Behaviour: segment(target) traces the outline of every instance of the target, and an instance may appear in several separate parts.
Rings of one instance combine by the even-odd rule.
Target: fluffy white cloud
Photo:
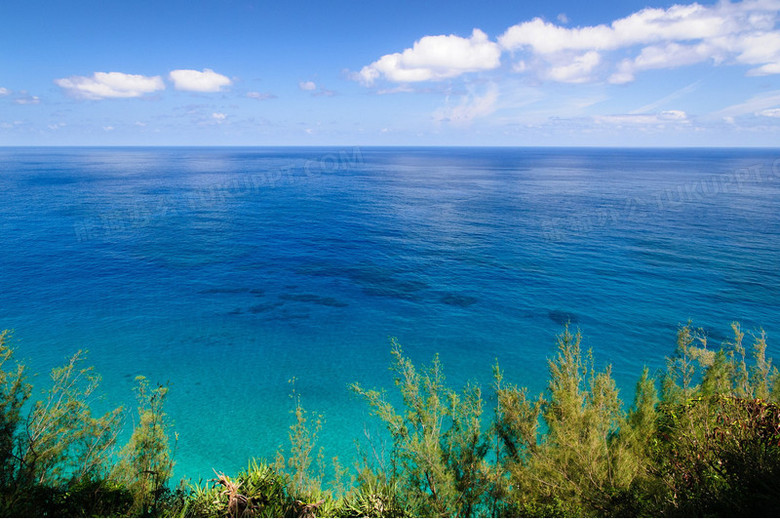
[[[317,89],[316,84],[312,81],[308,81],[302,82],[304,81],[300,82],[299,83],[299,87],[301,90],[308,91],[313,91]]]
[[[749,71],[749,75],[764,75],[780,73],[780,31],[775,30],[780,4],[779,0],[746,0],[739,3],[721,2],[712,6],[703,6],[697,3],[686,5],[675,5],[667,9],[647,8],[608,24],[573,28],[563,27],[538,18],[512,26],[497,39],[504,49],[517,53],[533,55],[536,59],[535,69],[541,77],[559,81],[571,81],[571,77],[580,78],[587,77],[587,73],[579,74],[575,71],[585,63],[572,61],[570,69],[561,69],[561,61],[577,52],[580,60],[591,52],[607,52],[640,48],[639,54],[632,58],[623,59],[608,79],[613,83],[626,83],[634,80],[636,73],[643,70],[678,67],[703,62],[744,64],[757,66]]]
[[[708,8],[695,3],[690,5],[675,5],[666,10],[662,9],[647,8],[622,19],[615,20],[610,26],[602,25],[568,29],[546,22],[539,18],[510,27],[499,39],[499,43],[506,49],[511,50],[526,46],[533,48],[536,52],[544,54],[570,50],[613,50],[628,46],[668,40],[692,40],[712,37],[740,31],[736,17],[725,15],[720,7]],[[762,28],[767,29],[765,20],[756,20]]]
[[[579,27],[566,27],[569,21],[565,15],[558,15],[558,24],[535,18],[510,27],[493,42],[480,29],[475,29],[469,38],[452,35],[425,36],[403,51],[385,55],[352,76],[367,86],[382,78],[400,84],[457,77],[468,72],[490,70],[500,67],[502,50],[511,52],[514,58],[512,70],[517,73],[536,75],[539,79],[559,82],[578,83],[606,79],[612,84],[634,82],[637,73],[645,70],[674,68],[707,62],[717,65],[749,65],[748,76],[780,74],[780,31],[776,27],[779,18],[780,0],[745,0],[733,3],[722,0],[713,6],[694,3],[663,8],[646,8],[607,24]]]
[[[226,115],[226,114],[219,112],[214,112],[216,113],[212,113],[212,118],[220,122],[225,120],[227,116]]]
[[[117,72],[95,72],[92,77],[76,76],[54,80],[55,84],[66,90],[71,95],[78,98],[98,100],[108,98],[130,98],[139,97],[146,94],[165,89],[165,86],[160,76],[148,76],[128,74]]]
[[[1,87],[0,88],[0,96],[5,96],[10,94],[11,92],[11,91],[5,88]]]
[[[402,83],[444,79],[455,77],[468,72],[494,69],[500,66],[501,48],[494,42],[490,41],[485,33],[475,28],[469,38],[451,35],[426,36],[415,42],[412,48],[407,48],[403,52],[385,55],[378,60],[362,68],[355,77],[365,84],[370,85],[381,77],[393,82]]]
[[[493,43],[482,30],[475,29],[469,38],[452,35],[425,36],[403,51],[385,55],[352,76],[367,86],[382,78],[398,84],[452,78],[470,72],[494,69],[500,67],[502,50],[511,52],[515,59],[512,68],[514,72],[534,75],[541,79],[559,82],[578,83],[604,79],[615,84],[632,82],[640,71],[688,66],[699,63],[750,65],[749,76],[780,74],[780,30],[776,30],[780,0],[746,0],[734,3],[724,0],[714,5],[688,4],[663,8],[647,8],[606,24],[570,28],[562,25],[570,22],[565,15],[558,15],[558,24],[537,18],[510,27]]]
[[[231,85],[232,81],[227,77],[207,68],[202,71],[187,69],[182,69],[174,70],[169,73],[169,78],[174,84],[175,89],[183,91],[204,92],[219,92],[224,87]]]

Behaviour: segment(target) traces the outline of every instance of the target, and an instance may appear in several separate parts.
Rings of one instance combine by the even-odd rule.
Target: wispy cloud
[[[40,99],[38,96],[28,95],[26,93],[22,93],[25,94],[15,99],[14,102],[21,105],[35,105],[40,104]]]
[[[321,88],[317,91],[312,93],[312,96],[317,97],[332,97],[337,95],[339,94],[335,91],[323,88]]]
[[[629,112],[629,114],[640,114],[653,111],[665,105],[670,102],[680,98],[696,90],[701,84],[703,80],[698,80],[657,100]]]
[[[601,57],[599,53],[594,51],[589,51],[581,55],[566,60],[562,63],[551,66],[545,73],[545,78],[560,82],[571,83],[583,83],[591,80],[593,71],[601,63]]]
[[[685,124],[689,124],[690,121],[686,112],[679,110],[668,110],[655,114],[638,114],[610,115],[594,116],[593,119],[596,123],[621,126],[652,125]]]
[[[253,91],[246,93],[246,97],[260,101],[264,100],[273,99],[277,98],[277,96],[273,94],[269,93],[265,93]]]
[[[468,126],[475,119],[487,116],[495,112],[499,95],[498,87],[492,83],[484,94],[478,95],[470,94],[462,96],[457,104],[453,106],[446,106],[437,110],[433,115],[434,121],[439,122],[446,122],[456,126]]]
[[[712,117],[720,118],[731,117],[736,117],[748,114],[754,114],[770,108],[777,107],[780,103],[780,90],[773,91],[754,96],[741,103],[736,104],[729,106],[711,114]]]

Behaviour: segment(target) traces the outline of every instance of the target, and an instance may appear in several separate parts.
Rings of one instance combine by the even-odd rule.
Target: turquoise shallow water
[[[541,392],[555,336],[568,319],[581,328],[599,363],[611,363],[626,400],[644,364],[656,369],[673,349],[676,324],[692,319],[718,343],[726,338],[731,320],[768,331],[771,355],[780,353],[780,150],[473,149],[469,148],[0,148],[0,233],[0,328],[15,328],[19,353],[41,375],[82,347],[103,377],[106,402],[133,405],[131,389],[136,374],[171,385],[169,412],[176,423],[178,474],[210,476],[212,466],[230,473],[253,456],[272,458],[277,447],[288,440],[290,379],[294,377],[306,408],[324,414],[323,442],[327,454],[349,459],[369,417],[365,408],[346,388],[351,381],[391,388],[389,337],[396,335],[414,361],[426,362],[438,351],[450,382],[457,387],[470,378],[489,385],[492,363],[498,358],[509,380]]]

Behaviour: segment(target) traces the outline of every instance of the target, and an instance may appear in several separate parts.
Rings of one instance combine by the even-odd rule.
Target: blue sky
[[[679,4],[655,1],[580,2],[459,1],[397,2],[333,1],[328,3],[229,1],[81,1],[2,0],[0,8],[0,145],[420,145],[777,146],[780,141],[780,0]]]

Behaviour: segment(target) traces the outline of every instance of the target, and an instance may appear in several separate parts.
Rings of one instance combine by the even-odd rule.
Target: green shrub
[[[403,507],[415,514],[430,516],[472,516],[486,505],[486,490],[490,484],[485,459],[489,444],[481,426],[482,400],[480,388],[469,384],[461,394],[445,387],[441,363],[436,355],[431,365],[418,372],[409,358],[404,356],[401,346],[393,338],[392,345],[393,364],[391,368],[395,374],[395,384],[399,388],[404,406],[404,413],[398,413],[384,394],[376,390],[366,390],[356,383],[352,389],[368,402],[374,414],[384,422],[393,442],[385,484],[390,488],[396,481],[404,501]]]
[[[135,389],[139,405],[138,410],[138,420],[128,444],[121,450],[119,462],[114,466],[112,477],[124,484],[133,495],[133,505],[129,513],[138,516],[159,516],[165,509],[165,503],[172,496],[167,484],[172,474],[174,464],[169,443],[168,431],[172,426],[164,410],[164,403],[169,388],[159,385],[151,390],[145,377],[140,376],[136,378],[137,385]]]
[[[295,509],[295,500],[288,492],[288,477],[270,466],[252,461],[248,468],[239,473],[234,479],[218,473],[216,479],[211,480],[204,485],[194,484],[189,498],[186,502],[183,513],[184,517],[292,517]]]
[[[378,476],[372,472],[364,469],[358,478],[357,486],[344,497],[336,515],[340,517],[356,518],[361,517],[408,517],[409,513],[404,509],[401,497],[401,490],[396,480],[390,481],[386,478]]]
[[[496,423],[505,451],[501,459],[509,475],[506,512],[523,515],[608,515],[614,499],[628,490],[637,474],[638,458],[631,445],[620,433],[629,429],[615,383],[608,368],[600,372],[595,370],[590,352],[582,354],[580,333],[572,334],[567,325],[557,340],[557,356],[549,362],[550,377],[546,394],[533,401],[529,401],[524,390],[502,386],[502,376],[497,376],[498,409]]]
[[[106,480],[110,468],[117,435],[121,422],[121,407],[109,412],[98,418],[93,417],[89,403],[94,400],[100,379],[91,368],[80,368],[84,356],[81,351],[71,357],[65,366],[52,370],[50,386],[38,401],[29,403],[33,388],[26,380],[25,366],[13,360],[13,349],[9,346],[10,334],[3,331],[0,335],[0,465],[0,512],[4,515],[64,515],[79,514],[77,510],[118,513],[114,506],[122,506],[124,495],[122,490]],[[24,407],[30,408],[26,416],[20,414]]]

